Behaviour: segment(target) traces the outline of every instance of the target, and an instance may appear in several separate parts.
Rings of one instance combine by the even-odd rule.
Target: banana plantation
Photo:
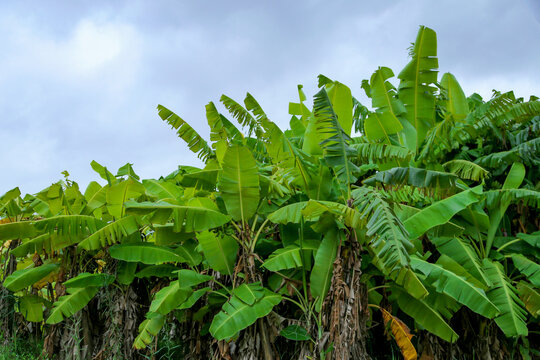
[[[97,177],[84,190],[64,172],[64,178],[37,193],[23,195],[16,187],[0,197],[0,242],[1,246],[0,331],[2,347],[25,338],[42,342],[41,359],[532,359],[540,357],[540,101],[534,95],[527,99],[495,91],[489,100],[475,93],[467,97],[453,74],[439,75],[436,32],[422,26],[409,52],[409,63],[396,75],[389,67],[380,67],[358,87],[372,103],[361,104],[346,85],[319,74],[318,91],[310,101],[299,84],[297,97],[282,114],[290,120],[288,130],[277,127],[249,92],[241,103],[226,96],[206,105],[206,117],[211,134],[207,142],[183,118],[159,104],[158,115],[203,162],[201,168],[183,166],[157,179],[140,179],[130,162],[113,173],[103,164],[91,163]]]

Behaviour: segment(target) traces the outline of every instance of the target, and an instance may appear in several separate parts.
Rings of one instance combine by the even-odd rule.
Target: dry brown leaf
[[[399,319],[391,314],[383,308],[379,308],[382,312],[384,322],[387,327],[390,322],[390,329],[403,355],[405,360],[417,360],[417,354],[416,350],[410,341],[414,335],[411,334],[409,328]]]

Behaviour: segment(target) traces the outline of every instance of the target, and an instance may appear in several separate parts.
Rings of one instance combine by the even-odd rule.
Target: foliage
[[[538,99],[527,101],[496,92],[487,102],[475,94],[467,98],[454,75],[446,73],[439,81],[435,31],[421,26],[397,88],[392,84],[393,70],[380,66],[362,86],[372,101],[372,111],[358,102],[346,85],[321,75],[311,110],[300,85],[298,103],[290,103],[290,129],[283,131],[271,120],[249,92],[242,104],[224,95],[220,100],[239,125],[238,129],[212,102],[205,107],[211,137],[209,143],[180,117],[160,104],[158,113],[205,163],[201,168],[183,166],[159,179],[140,179],[129,162],[115,174],[94,161],[91,166],[105,183],[91,182],[84,192],[67,177],[36,194],[23,196],[17,188],[0,197],[0,236],[3,262],[12,264],[2,275],[3,287],[15,295],[17,311],[28,321],[39,323],[51,337],[55,328],[86,311],[92,313],[101,294],[114,286],[126,294],[136,288],[142,311],[134,320],[140,325],[132,346],[142,351],[153,344],[161,329],[171,323],[188,324],[208,346],[196,347],[198,357],[224,356],[236,346],[254,352],[258,340],[263,354],[269,358],[276,349],[291,358],[299,347],[301,356],[352,358],[353,347],[364,343],[347,329],[362,328],[377,315],[364,309],[378,309],[405,358],[417,358],[413,333],[421,328],[447,342],[499,328],[501,337],[524,344],[540,313],[540,238],[539,231],[540,183],[540,123]],[[467,323],[472,329],[459,329],[458,323]]]

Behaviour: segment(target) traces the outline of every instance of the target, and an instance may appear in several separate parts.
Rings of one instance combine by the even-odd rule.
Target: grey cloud
[[[97,178],[88,164],[94,159],[113,170],[130,161],[142,177],[158,177],[174,170],[178,164],[196,165],[201,163],[157,116],[155,107],[159,102],[177,112],[204,136],[208,135],[203,106],[210,101],[218,102],[222,92],[240,101],[248,90],[254,95],[274,121],[284,127],[288,124],[287,103],[298,99],[296,84],[304,84],[308,97],[316,92],[316,76],[321,73],[348,84],[358,98],[364,100],[359,84],[380,65],[389,66],[397,74],[407,61],[407,50],[421,24],[432,27],[438,32],[441,72],[451,71],[456,75],[467,93],[477,91],[488,97],[492,88],[515,89],[519,95],[539,94],[540,86],[536,84],[540,71],[536,64],[540,51],[537,46],[540,24],[534,17],[534,0],[510,2],[499,1],[303,1],[299,2],[207,1],[101,1],[92,2],[34,1],[0,4],[0,44],[5,54],[0,60],[0,115],[2,151],[0,193],[20,184],[23,192],[35,192],[61,177],[60,172],[66,168],[82,186]]]

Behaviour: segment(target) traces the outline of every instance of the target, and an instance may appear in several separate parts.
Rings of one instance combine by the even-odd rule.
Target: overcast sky
[[[221,93],[242,101],[247,91],[256,97],[272,120],[284,129],[288,123],[288,101],[297,101],[296,84],[304,84],[308,98],[315,93],[318,73],[347,84],[359,99],[365,99],[360,84],[379,66],[389,66],[397,74],[408,61],[407,49],[415,38],[419,25],[425,25],[437,31],[440,71],[454,73],[468,96],[475,91],[489,99],[492,89],[513,90],[519,96],[540,95],[540,0],[333,1],[96,1],[36,1],[0,1],[0,194],[18,185],[23,193],[34,193],[62,178],[61,172],[66,169],[83,190],[89,181],[99,179],[89,165],[93,159],[114,171],[127,162],[134,163],[134,169],[142,178],[156,178],[174,171],[179,164],[196,165],[201,164],[174,133],[157,115],[156,104],[162,104],[179,114],[204,137],[208,136],[204,105],[211,101],[218,103]]]

